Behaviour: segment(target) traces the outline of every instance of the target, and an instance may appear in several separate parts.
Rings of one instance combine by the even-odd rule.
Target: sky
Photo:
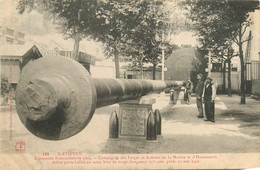
[[[171,43],[175,44],[179,46],[183,45],[182,44],[186,45],[184,44],[189,44],[193,46],[194,47],[198,45],[199,44],[197,40],[197,37],[192,34],[194,34],[193,32],[185,31],[183,32],[182,32],[177,35],[173,35],[171,38]]]

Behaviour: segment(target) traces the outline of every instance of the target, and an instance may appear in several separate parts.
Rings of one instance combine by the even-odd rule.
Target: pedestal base
[[[131,100],[119,103],[119,112],[118,119],[119,125],[118,130],[119,128],[118,138],[108,138],[106,146],[102,152],[109,153],[150,153],[160,145],[163,141],[163,137],[160,135],[156,135],[157,132],[152,133],[150,128],[153,127],[151,122],[154,122],[154,126],[156,129],[156,120],[157,122],[156,116],[157,114],[152,112],[152,106],[155,102],[155,99],[150,96],[145,96],[135,100]],[[161,123],[158,123],[158,126],[161,126]],[[148,139],[157,139],[155,140],[146,140]],[[151,115],[155,117],[151,118]],[[151,135],[155,133],[155,136]]]
[[[110,153],[151,153],[163,143],[163,138],[159,136],[157,140],[133,139],[127,138],[111,138],[107,140],[107,143],[103,151],[101,152]]]
[[[151,96],[145,96],[135,100],[131,100],[119,103],[119,138],[125,138],[142,139],[146,139],[147,131],[147,121],[149,114],[150,111],[152,111],[152,104],[156,103],[155,102],[155,99],[150,97]]]

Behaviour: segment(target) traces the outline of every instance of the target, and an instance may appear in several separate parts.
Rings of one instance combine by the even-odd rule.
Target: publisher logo
[[[15,143],[15,147],[16,151],[21,152],[25,151],[26,150],[26,146],[25,142],[21,141]]]

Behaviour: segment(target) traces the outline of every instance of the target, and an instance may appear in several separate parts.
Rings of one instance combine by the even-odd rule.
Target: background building
[[[10,44],[21,45],[25,44],[25,33],[20,32],[14,29],[12,29],[9,27],[4,26],[0,25],[0,39],[1,45],[9,44],[10,46]]]
[[[18,0],[2,0],[0,3],[0,8],[1,12],[0,19],[0,35],[1,51],[7,45],[22,45],[35,44],[43,57],[50,56],[58,56],[71,57],[73,49],[74,43],[73,39],[64,39],[63,35],[59,33],[55,26],[50,20],[46,20],[43,15],[35,11],[29,13],[19,14],[16,8]],[[97,48],[100,46],[91,43],[83,40],[80,42],[79,57],[79,62],[90,72],[90,66],[95,64],[96,57],[102,57],[101,50]]]
[[[245,78],[246,78],[247,91],[251,94],[260,96],[260,48],[260,34],[259,30],[260,26],[260,22],[259,18],[260,14],[260,10],[259,9],[252,13],[250,14],[254,23],[254,24],[250,26],[246,35],[249,35],[251,32],[252,39],[246,44],[245,45],[244,49],[245,53],[246,69],[246,74]]]
[[[24,66],[29,63],[41,57],[43,57],[42,56],[36,45],[31,45],[27,44],[29,45],[6,45],[2,48],[0,52],[1,58],[1,75],[7,77],[10,83],[15,87],[18,82],[20,78],[21,72]]]
[[[1,45],[10,44],[22,45],[25,44],[25,34],[15,23],[19,22],[18,16],[18,12],[16,11],[11,10],[9,9],[15,8],[15,2],[12,0],[3,0],[1,1],[0,2],[0,8],[1,12],[0,19],[0,39]]]
[[[198,57],[198,52],[193,48],[183,48],[175,51],[169,56],[168,57],[165,62],[165,66],[167,69],[167,71],[165,71],[165,80],[182,80],[186,81],[187,79],[187,77],[191,77],[191,79],[194,83],[196,80],[196,75],[197,71],[196,68],[201,64],[200,57],[199,55]]]
[[[29,39],[27,40],[28,42],[36,44],[39,49],[39,50],[43,56],[44,57],[50,57],[61,56],[65,57],[72,58],[73,50],[73,44],[72,42],[68,42],[64,40],[59,40],[59,41],[47,39],[42,38],[41,41],[36,41],[32,39]],[[80,63],[91,73],[90,66],[95,64],[96,57],[87,53],[88,50],[84,48],[84,44],[82,45],[80,45],[79,52],[79,63]]]

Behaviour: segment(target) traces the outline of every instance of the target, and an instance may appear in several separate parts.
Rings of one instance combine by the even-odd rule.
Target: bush
[[[5,103],[6,102],[8,101],[8,97],[11,87],[11,86],[9,82],[7,77],[1,74],[1,97],[4,98]]]

